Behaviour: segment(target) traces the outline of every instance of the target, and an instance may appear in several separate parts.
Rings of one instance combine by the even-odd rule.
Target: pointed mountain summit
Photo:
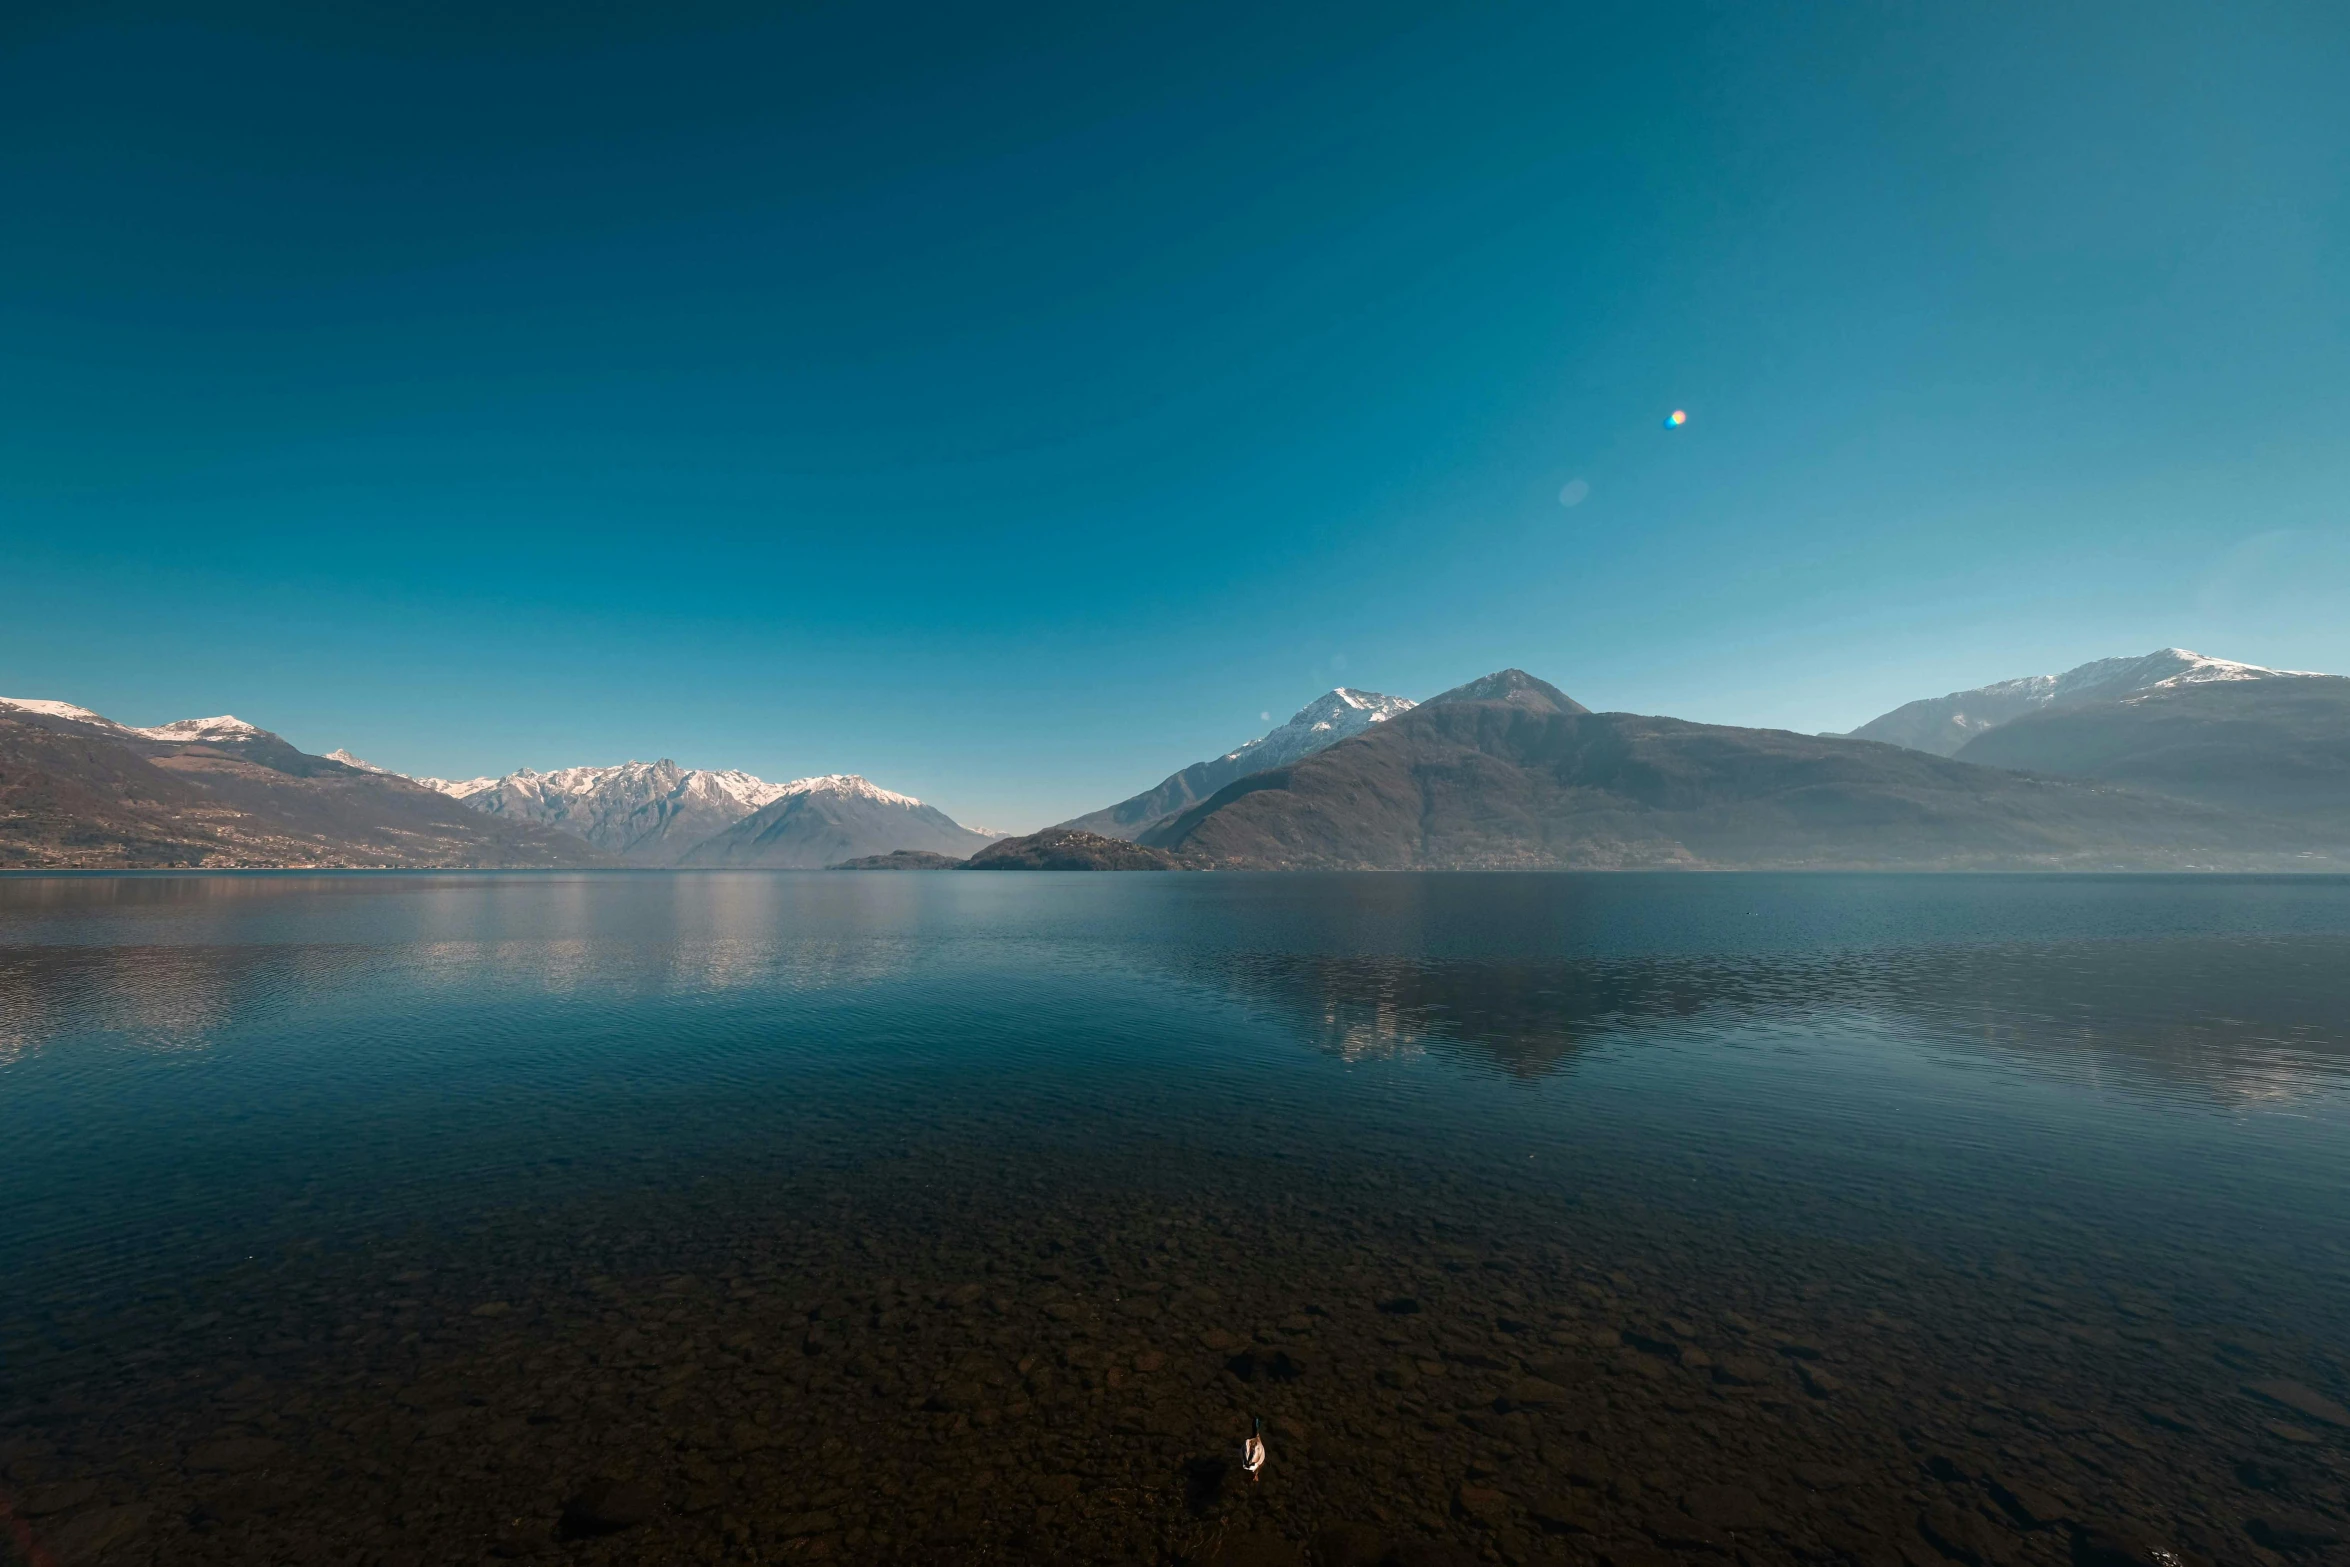
[[[1140,795],[1058,825],[1066,829],[1131,840],[1155,823],[1198,802],[1235,779],[1312,755],[1414,708],[1411,699],[1339,687],[1310,702],[1279,727],[1218,757],[1186,767]]]
[[[1584,714],[1590,710],[1567,696],[1557,688],[1519,669],[1508,668],[1456,687],[1428,700],[1423,706],[1476,702],[1502,702],[1532,712]]]

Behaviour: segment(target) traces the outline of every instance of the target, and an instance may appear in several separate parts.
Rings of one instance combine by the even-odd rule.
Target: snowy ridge
[[[740,770],[705,770],[699,775],[708,781],[709,786],[740,802],[749,810],[757,810],[788,790],[789,785],[779,786]]]
[[[724,838],[710,862],[750,867],[818,868],[862,855],[909,847],[962,857],[1004,835],[973,832],[911,795],[888,790],[857,774],[826,774],[775,783],[739,769],[686,769],[669,758],[539,772],[526,767],[503,776],[458,780],[404,775],[338,747],[321,759],[341,769],[417,783],[486,816],[555,829],[635,864],[675,865]],[[152,727],[126,726],[79,705],[40,698],[0,698],[0,711],[17,713],[41,726],[100,731],[154,758],[157,747],[208,744],[249,762],[313,777],[300,752],[279,737],[232,715],[184,719]],[[728,836],[740,825],[748,835],[739,843]]]
[[[464,800],[496,786],[501,780],[491,777],[479,777],[469,780],[450,780],[427,776],[417,776],[410,780],[425,787],[459,800]]]
[[[2206,656],[2180,648],[2167,648],[2142,660],[2110,660],[2102,664],[2126,666],[2117,675],[2132,693],[2200,684],[2265,679],[2318,677],[2317,672],[2279,669]],[[2166,664],[2178,666],[2175,673],[2140,683],[2135,677],[2141,673],[2149,673]],[[2062,683],[2100,665],[2088,665],[2059,678],[2059,698],[2067,694]]]
[[[834,794],[876,803],[911,809],[920,807],[924,803],[913,797],[884,789],[857,775],[834,774],[804,778],[781,785],[761,785],[774,791],[769,799],[806,794]],[[761,806],[769,802],[762,799]]]
[[[126,727],[89,709],[68,703],[46,699],[0,698],[0,708],[11,709],[52,717],[87,723],[115,730],[129,732]]]
[[[151,728],[133,728],[134,732],[155,740],[181,744],[210,741],[248,739],[263,735],[265,731],[232,715],[218,715],[213,717],[184,719]]]
[[[46,699],[0,698],[0,708],[8,708],[87,724],[166,743],[183,744],[207,741],[249,739],[267,734],[263,730],[232,715],[184,719],[153,727],[127,726],[76,704]]]
[[[545,799],[581,799],[603,790],[654,788],[735,802],[747,814],[790,794],[839,793],[890,805],[919,806],[919,799],[881,788],[858,775],[820,775],[776,784],[741,770],[682,769],[673,761],[666,759],[651,763],[636,761],[604,766],[582,765],[541,773],[526,767],[504,776],[455,781],[423,777],[412,780],[461,800],[497,788]],[[341,753],[332,754],[349,765],[368,766]]]
[[[680,790],[700,797],[734,801],[747,813],[781,796],[790,786],[773,784],[740,770],[682,769],[669,759],[649,763],[634,761],[605,766],[582,765],[541,773],[527,767],[499,778],[487,777],[464,781],[417,780],[458,798],[468,798],[493,788],[513,789],[543,798],[583,798],[606,788]]]
[[[687,769],[665,758],[601,766],[584,765],[542,772],[525,767],[502,777],[456,781],[425,777],[414,780],[486,814],[520,819],[571,833],[612,852],[640,862],[673,863],[699,845],[779,801],[800,797],[848,800],[912,814],[931,811],[916,798],[879,787],[861,776],[832,774],[775,783],[740,770]]]

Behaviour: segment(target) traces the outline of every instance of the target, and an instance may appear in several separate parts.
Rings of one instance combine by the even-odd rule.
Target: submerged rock
[[[247,1436],[232,1436],[201,1444],[191,1449],[188,1455],[188,1467],[191,1471],[234,1473],[258,1468],[268,1463],[282,1451],[282,1444],[267,1438]]]
[[[615,1534],[648,1522],[660,1513],[659,1500],[649,1488],[631,1481],[601,1475],[585,1482],[564,1505],[561,1517],[561,1531],[566,1537],[579,1538]]]
[[[97,1492],[96,1482],[88,1477],[35,1487],[27,1493],[16,1509],[25,1517],[38,1518],[69,1511],[91,1500]]]
[[[83,1567],[98,1560],[107,1551],[143,1530],[152,1510],[143,1502],[95,1508],[75,1515],[47,1536],[48,1554],[58,1567]]]
[[[2258,1398],[2306,1417],[2337,1428],[2350,1429],[2350,1410],[2339,1403],[2297,1382],[2284,1379],[2267,1379],[2246,1384],[2245,1390]]]

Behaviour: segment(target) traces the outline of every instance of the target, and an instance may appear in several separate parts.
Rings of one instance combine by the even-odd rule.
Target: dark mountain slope
[[[2249,811],[2298,819],[2337,833],[2350,832],[2350,677],[2304,676],[2157,688],[2112,701],[2031,713],[1975,737],[1957,755],[1964,762],[2093,778]]]
[[[2022,868],[2304,864],[2310,836],[2275,822],[2079,781],[2023,776],[1878,744],[1624,714],[1592,714],[1531,677],[1505,670],[1295,764],[1241,780],[1142,837],[1145,844],[1225,865],[1277,868],[1807,867]],[[2346,832],[2326,844],[2340,854]]]
[[[576,840],[535,827],[497,822],[403,778],[367,772],[299,751],[266,730],[210,742],[170,742],[73,720],[0,712],[0,866],[71,868],[326,866],[383,868],[580,866],[606,863],[604,857]]]
[[[230,813],[198,786],[113,743],[0,713],[0,866],[110,867],[194,865],[226,846],[220,832]]]

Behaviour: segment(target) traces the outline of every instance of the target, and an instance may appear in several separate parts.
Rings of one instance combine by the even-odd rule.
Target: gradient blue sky
[[[472,5],[421,18],[372,5],[18,9],[0,37],[0,693],[68,698],[136,723],[225,711],[405,770],[459,775],[658,755],[780,776],[856,770],[979,822],[1024,829],[1102,804],[1252,735],[1335,682],[1419,696],[1502,665],[1526,666],[1593,706],[1807,730],[1849,727],[1906,698],[2168,644],[2289,667],[2350,668],[2350,7],[2132,4],[809,7]]]

